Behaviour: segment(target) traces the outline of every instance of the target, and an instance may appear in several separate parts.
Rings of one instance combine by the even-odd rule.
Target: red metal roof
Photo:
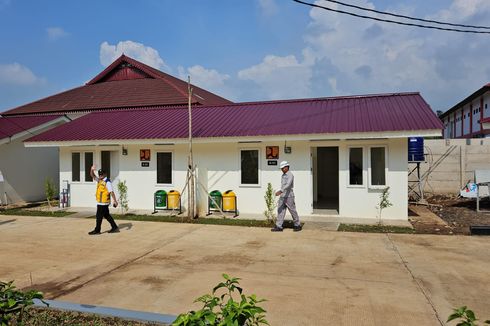
[[[85,85],[6,111],[1,115],[11,115],[70,112],[75,111],[98,110],[131,107],[141,107],[177,105],[183,105],[188,103],[187,83],[183,81],[126,56],[122,55],[108,67]],[[216,105],[233,103],[224,98],[193,85],[193,96],[192,100],[193,104],[210,105]]]
[[[0,117],[0,139],[11,137],[19,133],[23,132],[59,118],[60,118],[60,115],[45,115],[43,116],[33,116],[11,117]]]
[[[193,136],[197,138],[311,134],[338,133],[426,130],[442,130],[443,125],[419,93],[377,95],[261,102],[254,102],[217,106],[202,106],[194,107],[192,112],[193,122]],[[28,142],[50,142],[104,140],[153,139],[175,139],[188,137],[188,108],[176,107],[163,110],[154,109],[140,109],[105,112],[94,112],[61,126],[29,139]],[[100,128],[99,125],[110,126],[109,128]]]

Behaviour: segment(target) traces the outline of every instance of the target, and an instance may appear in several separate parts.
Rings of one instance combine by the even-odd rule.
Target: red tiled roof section
[[[11,115],[32,114],[97,110],[132,107],[171,106],[188,104],[187,83],[126,56],[123,55],[85,85],[6,111],[2,115]],[[217,95],[202,89],[196,86],[192,86],[194,95],[192,100],[193,104],[210,105],[230,104],[231,102]],[[133,72],[122,77],[121,66],[129,65],[136,68]],[[120,75],[116,78],[103,79],[119,71]]]
[[[0,117],[0,139],[10,137],[22,132],[49,122],[61,117],[58,115],[45,115],[43,116],[34,116],[12,117]]]
[[[193,136],[197,138],[315,134],[428,130],[442,130],[442,123],[418,93],[405,93],[367,96],[296,100],[286,101],[255,102],[218,106],[199,106],[193,108]],[[169,108],[165,110],[149,109],[129,110],[117,112],[95,112],[27,140],[33,142],[52,141],[56,142],[69,141],[151,139],[175,139],[188,137],[188,111],[184,108]],[[98,128],[99,124],[111,126],[110,130]]]

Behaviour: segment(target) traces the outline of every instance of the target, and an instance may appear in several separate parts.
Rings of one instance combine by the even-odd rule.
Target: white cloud
[[[278,10],[278,7],[275,1],[276,0],[257,0],[258,2],[259,7],[264,14],[268,16],[276,14]]]
[[[48,39],[52,41],[55,41],[64,37],[68,36],[69,34],[61,28],[59,27],[49,27],[45,29],[48,36]]]
[[[302,50],[302,57],[288,55],[280,57],[271,55],[265,57],[261,63],[242,70],[238,74],[239,79],[251,81],[261,89],[265,89],[269,98],[342,95],[410,91],[421,91],[435,110],[450,106],[484,84],[488,82],[490,67],[486,54],[490,52],[490,43],[480,36],[420,29],[366,20],[329,12],[315,7],[310,12],[311,23],[304,35],[305,46]],[[490,13],[490,0],[454,0],[447,8],[432,15],[447,20],[457,20],[478,21],[482,13]],[[354,4],[375,9],[374,4],[367,0],[355,0]],[[415,8],[398,6],[398,12],[411,13]],[[324,1],[316,1],[317,4],[324,5]]]
[[[307,65],[306,60],[302,63],[298,61],[294,55],[290,55],[282,57],[273,55],[269,55],[264,58],[262,62],[253,66],[242,70],[238,72],[238,78],[242,80],[249,80],[254,82],[259,85],[262,89],[266,91],[266,96],[270,99],[276,99],[298,97],[306,97],[310,95],[309,81],[312,76],[311,68]]]
[[[182,80],[186,80],[189,75],[191,78],[191,83],[205,89],[209,90],[214,89],[218,89],[224,86],[226,80],[230,79],[229,75],[220,73],[216,70],[212,69],[207,69],[199,65],[195,65],[186,69],[181,66],[178,67],[179,76]]]
[[[117,45],[112,45],[107,42],[103,42],[100,47],[100,61],[103,66],[107,66],[109,65],[124,53],[126,55],[144,63],[157,69],[169,71],[169,68],[159,54],[158,51],[153,48],[140,43],[128,40],[119,42]]]
[[[0,84],[6,85],[27,86],[43,84],[47,81],[43,78],[37,77],[29,68],[18,63],[14,63],[10,64],[0,64]]]

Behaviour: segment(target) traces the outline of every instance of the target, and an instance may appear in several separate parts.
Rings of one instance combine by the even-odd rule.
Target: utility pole
[[[194,166],[193,162],[192,139],[192,112],[191,108],[192,98],[192,90],[190,82],[190,76],[188,76],[188,104],[189,126],[189,145],[188,168],[189,181],[188,202],[188,217],[189,221],[195,217],[194,208],[195,204],[194,203],[195,198],[194,189],[195,191],[194,182]]]

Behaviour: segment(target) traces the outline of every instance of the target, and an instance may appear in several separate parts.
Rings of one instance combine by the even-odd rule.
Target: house
[[[206,192],[233,190],[237,196],[238,208],[241,214],[262,214],[265,208],[264,195],[268,182],[278,189],[280,182],[279,161],[288,160],[295,177],[295,191],[299,215],[331,214],[342,217],[372,218],[377,216],[377,205],[383,189],[390,187],[390,201],[394,204],[383,212],[383,218],[407,220],[408,154],[408,137],[441,136],[442,124],[419,93],[388,94],[208,105],[200,105],[192,107],[194,162],[197,168],[198,213],[203,216],[207,209]],[[27,148],[59,147],[60,180],[66,180],[70,185],[70,201],[72,206],[93,208],[95,185],[88,174],[93,163],[107,170],[114,183],[127,181],[129,205],[132,209],[153,210],[155,192],[159,190],[182,192],[186,184],[188,147],[188,108],[183,106],[161,107],[149,106],[138,108],[93,112],[42,134],[30,138],[24,143]],[[185,208],[187,195],[181,197]],[[111,127],[104,130],[100,125]]]
[[[122,55],[99,74],[84,85],[2,112],[0,123],[0,170],[2,175],[1,179],[10,181],[3,186],[4,192],[0,183],[0,201],[5,202],[5,190],[9,203],[44,199],[44,178],[49,177],[59,184],[59,154],[57,148],[33,148],[21,150],[23,140],[32,135],[60,123],[78,118],[95,111],[131,109],[140,107],[151,108],[163,108],[167,106],[185,106],[188,102],[187,90],[188,84],[181,80],[144,64],[127,56]],[[191,101],[193,106],[227,104],[231,102],[217,95],[192,85],[194,91]]]
[[[63,115],[46,115],[40,116],[0,117],[0,203],[5,204],[43,200],[45,198],[44,191],[44,184],[46,178],[53,180],[53,182],[58,183],[59,171],[58,167],[59,161],[59,153],[58,148],[28,148],[24,147],[23,141],[35,135],[69,121],[69,119]]]
[[[489,123],[490,119],[490,110],[489,106],[490,100],[490,83],[485,85],[441,115],[440,118],[444,125],[444,138],[486,138],[490,137],[490,127]]]

